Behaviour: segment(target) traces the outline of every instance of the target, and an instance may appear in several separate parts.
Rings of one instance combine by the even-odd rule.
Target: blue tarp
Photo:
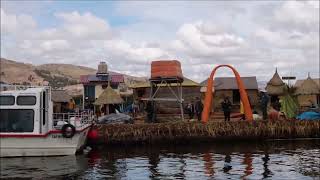
[[[128,113],[129,112],[133,112],[133,105],[131,104],[125,108],[124,109],[122,112]]]
[[[320,120],[320,113],[316,112],[315,112],[307,111],[309,112],[304,112],[296,117],[298,118],[296,119],[303,120]]]

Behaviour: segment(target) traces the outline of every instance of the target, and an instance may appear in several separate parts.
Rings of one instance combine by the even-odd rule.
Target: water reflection
[[[149,169],[150,173],[151,173],[149,177],[152,179],[153,179],[158,176],[159,176],[158,171],[157,173],[157,168],[160,161],[159,152],[160,151],[154,151],[156,152],[152,152],[148,155],[149,157],[149,165],[150,163]]]
[[[67,177],[71,177],[75,176],[76,179],[181,179],[261,179],[265,178],[280,179],[293,179],[320,178],[320,167],[316,165],[320,160],[320,140],[315,140],[311,141],[294,141],[248,142],[228,144],[223,143],[192,145],[152,146],[136,147],[132,146],[126,147],[100,147],[91,151],[88,155],[72,156],[48,158],[15,158],[1,159],[1,178],[36,177],[41,179]]]
[[[252,174],[253,167],[252,164],[252,154],[250,153],[245,153],[244,155],[243,162],[242,164],[246,165],[244,172],[244,175],[241,177],[244,178]]]
[[[224,163],[225,161],[223,169],[224,173],[228,173],[232,168],[231,161],[231,157],[229,153],[225,155],[225,158]]]
[[[267,178],[272,176],[272,172],[271,171],[268,167],[268,163],[270,159],[269,156],[270,155],[266,153],[262,159],[263,161],[263,171],[264,169],[262,176],[263,174],[263,178]]]
[[[212,156],[210,152],[206,152],[206,154],[205,152],[203,156],[203,160],[205,163],[205,173],[206,175],[212,177],[210,176],[214,176],[215,171],[214,170],[214,162],[212,158]]]
[[[179,158],[178,162],[180,163],[180,166],[178,170],[178,173],[174,175],[175,179],[184,179],[186,178],[185,173],[186,170],[185,169],[187,165],[185,160],[184,159],[182,155],[179,155],[178,158]]]
[[[58,157],[27,157],[19,158],[21,157],[9,158],[0,158],[0,178],[9,178],[13,179],[20,178],[29,178],[40,177],[44,178],[53,177],[58,177],[62,178],[66,176],[75,176],[79,172],[83,172],[87,167],[87,159],[83,156],[60,156]]]

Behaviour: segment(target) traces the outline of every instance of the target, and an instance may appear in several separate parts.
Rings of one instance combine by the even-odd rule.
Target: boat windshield
[[[34,128],[34,110],[30,109],[1,109],[0,112],[0,132],[33,132]]]

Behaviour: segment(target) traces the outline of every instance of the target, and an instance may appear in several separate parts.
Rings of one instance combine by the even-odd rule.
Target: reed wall
[[[306,121],[288,120],[286,121],[279,121],[273,122],[269,121],[265,122],[264,121],[252,122],[243,121],[237,122],[210,122],[206,124],[198,122],[176,122],[152,124],[124,124],[102,125],[98,125],[94,128],[98,129],[99,137],[97,143],[110,144],[118,143],[122,144],[139,143],[148,143],[169,142],[182,143],[196,141],[205,141],[224,140],[231,139],[235,140],[240,139],[282,139],[305,138],[320,138],[320,121]]]

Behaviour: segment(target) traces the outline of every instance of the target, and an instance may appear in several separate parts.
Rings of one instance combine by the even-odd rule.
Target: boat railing
[[[53,128],[56,129],[61,129],[61,127],[65,124],[72,124],[77,129],[81,128],[93,123],[94,121],[94,115],[92,111],[81,111],[83,112],[75,113],[53,113]]]

